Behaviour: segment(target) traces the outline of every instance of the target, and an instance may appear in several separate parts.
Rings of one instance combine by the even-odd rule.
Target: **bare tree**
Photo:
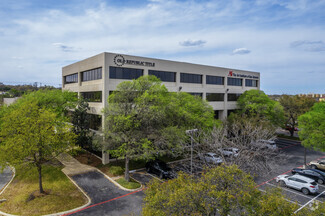
[[[192,145],[194,158],[193,162],[194,170],[198,171],[203,170],[203,167],[211,167],[218,166],[218,163],[208,163],[205,157],[202,157],[205,153],[212,152],[222,159],[225,164],[230,165],[236,164],[242,170],[251,174],[255,174],[260,176],[269,172],[277,167],[283,161],[287,158],[282,152],[277,149],[272,148],[272,146],[268,145],[266,140],[275,140],[275,129],[267,123],[257,118],[238,118],[224,122],[223,127],[216,128],[208,132],[199,131],[193,134],[194,144]],[[222,151],[226,148],[238,149],[238,154],[235,154],[226,156]],[[190,157],[190,144],[185,144],[184,147],[186,157]],[[188,173],[191,168],[189,162],[179,169]]]

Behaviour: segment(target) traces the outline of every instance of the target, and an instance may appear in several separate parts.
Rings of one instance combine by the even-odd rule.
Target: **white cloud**
[[[232,51],[234,52],[232,52],[235,56],[237,54],[242,55],[249,54],[251,51],[246,48],[238,48]]]
[[[191,46],[202,46],[207,42],[203,40],[186,40],[178,43],[182,46],[188,47]]]

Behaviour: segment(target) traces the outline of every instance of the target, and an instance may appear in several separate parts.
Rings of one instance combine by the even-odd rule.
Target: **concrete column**
[[[105,165],[109,163],[109,153],[108,153],[104,151],[102,151],[102,164]]]

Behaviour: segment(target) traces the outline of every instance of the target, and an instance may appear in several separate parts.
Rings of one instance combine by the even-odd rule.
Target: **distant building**
[[[298,94],[298,96],[304,96],[308,97],[313,98],[317,101],[324,101],[325,99],[325,94],[310,93],[308,94]]]

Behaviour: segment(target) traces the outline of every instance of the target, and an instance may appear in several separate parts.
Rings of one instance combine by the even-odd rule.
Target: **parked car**
[[[237,157],[239,154],[239,149],[235,148],[222,148],[224,149],[219,149],[219,150],[223,156],[229,157],[232,156]]]
[[[302,175],[315,180],[316,181],[320,184],[324,184],[325,180],[325,172],[323,175],[320,173],[315,170],[317,169],[303,169],[296,168],[292,169],[292,174],[297,174]]]
[[[164,162],[159,160],[155,160],[147,162],[145,166],[148,173],[152,173],[157,175],[162,179],[169,179],[174,178],[176,177],[176,173]]]
[[[256,142],[260,143],[266,147],[270,149],[275,150],[277,149],[277,146],[274,140],[259,140]]]
[[[285,186],[299,190],[306,195],[310,193],[317,193],[319,188],[317,183],[312,179],[301,175],[296,174],[292,176],[286,175],[280,175],[276,177],[276,182],[280,184],[280,186],[285,187]]]
[[[319,161],[314,160],[316,161],[311,161],[310,163],[310,167],[313,169],[320,169],[325,170],[325,160],[317,160]]]
[[[205,162],[215,164],[219,164],[223,163],[223,161],[221,157],[220,157],[215,153],[210,152],[208,153],[204,153],[199,155],[199,158],[202,160],[207,161]]]

